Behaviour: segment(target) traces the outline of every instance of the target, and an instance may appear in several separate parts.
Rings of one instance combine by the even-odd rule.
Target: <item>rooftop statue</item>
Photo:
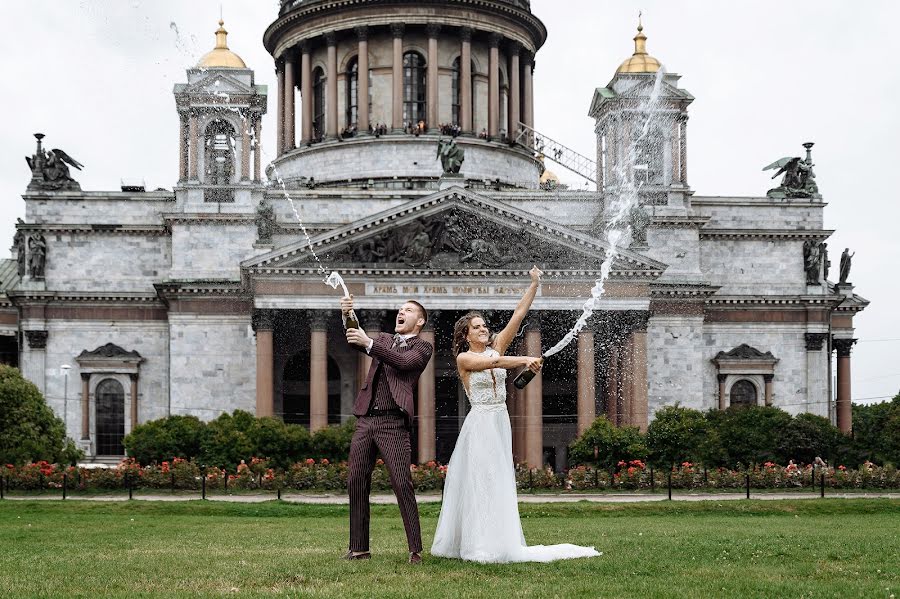
[[[762,169],[764,171],[778,168],[772,179],[784,173],[784,176],[779,187],[768,190],[767,196],[771,198],[819,198],[818,187],[816,183],[811,156],[811,147],[815,144],[808,142],[803,144],[806,149],[806,158],[796,157],[785,157],[774,162]]]
[[[446,174],[455,174],[459,173],[462,164],[465,158],[464,150],[457,145],[455,139],[451,138],[449,141],[439,140],[438,145],[437,158],[441,160],[443,171]]]
[[[70,156],[64,151],[60,149],[43,150],[41,144],[44,135],[38,132],[35,136],[37,140],[37,146],[36,153],[31,157],[25,157],[32,172],[32,178],[28,188],[51,191],[80,191],[81,187],[70,175],[69,165],[81,171],[83,165]]]

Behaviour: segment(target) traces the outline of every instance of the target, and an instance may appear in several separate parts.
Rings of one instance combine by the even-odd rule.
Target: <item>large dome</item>
[[[655,73],[660,70],[661,64],[658,60],[647,53],[646,44],[647,36],[642,33],[643,27],[639,22],[637,35],[633,38],[635,43],[635,49],[634,54],[623,62],[617,69],[616,73]]]
[[[224,23],[221,19],[219,22],[219,28],[216,32],[216,45],[214,49],[203,56],[197,64],[197,68],[229,68],[246,69],[247,67],[245,63],[240,56],[229,50],[227,43],[227,36],[228,32],[224,29]]]

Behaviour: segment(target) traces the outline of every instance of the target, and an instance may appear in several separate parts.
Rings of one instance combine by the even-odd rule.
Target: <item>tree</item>
[[[0,365],[0,462],[20,465],[26,463],[43,460],[50,462],[73,463],[84,455],[66,435],[63,421],[55,415],[36,386],[24,378],[18,369],[5,365]]]
[[[797,414],[784,428],[777,431],[777,447],[778,463],[785,464],[792,459],[798,463],[812,464],[816,456],[821,457],[830,463],[834,462],[838,447],[842,444],[843,436],[839,429],[831,424],[828,419],[808,413]]]
[[[866,405],[856,404],[852,405],[853,415],[853,435],[857,449],[863,459],[867,459],[877,463],[900,465],[900,393],[890,401]]]
[[[659,466],[668,467],[686,461],[697,462],[702,461],[702,450],[704,441],[707,437],[708,423],[700,411],[676,406],[667,406],[656,412],[646,434],[646,442],[651,462]]]
[[[601,416],[578,438],[570,445],[569,456],[570,465],[593,463],[600,467],[610,469],[615,468],[620,461],[628,461],[636,459],[646,459],[648,451],[640,431],[635,427],[615,427],[605,416]],[[595,447],[598,452],[595,459]]]
[[[706,414],[714,442],[708,443],[704,451],[706,463],[711,466],[725,466],[731,468],[762,463],[768,461],[778,461],[779,457],[776,452],[778,432],[790,424],[791,417],[787,412],[771,406],[733,406],[724,411],[712,410]]]
[[[157,463],[177,457],[185,459],[195,459],[200,453],[200,442],[206,425],[195,416],[172,415],[168,417],[144,423],[137,426],[124,438],[123,443],[129,456],[134,458],[141,464]]]

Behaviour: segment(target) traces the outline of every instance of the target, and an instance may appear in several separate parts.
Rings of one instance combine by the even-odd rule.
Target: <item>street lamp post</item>
[[[64,364],[59,367],[63,370],[64,374],[64,421],[66,432],[67,437],[68,435],[67,430],[68,426],[67,409],[67,391],[68,375],[71,368],[70,364]]]

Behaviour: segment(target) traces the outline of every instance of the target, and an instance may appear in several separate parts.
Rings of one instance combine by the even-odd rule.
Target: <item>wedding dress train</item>
[[[431,551],[432,555],[486,563],[525,562],[542,562],[601,555],[594,548],[568,544],[527,546],[525,541],[518,510],[515,474],[513,463],[511,427],[506,405],[505,368],[471,372],[468,392],[471,409],[464,422],[448,466],[440,515]],[[493,349],[487,348],[484,355],[497,355]]]

